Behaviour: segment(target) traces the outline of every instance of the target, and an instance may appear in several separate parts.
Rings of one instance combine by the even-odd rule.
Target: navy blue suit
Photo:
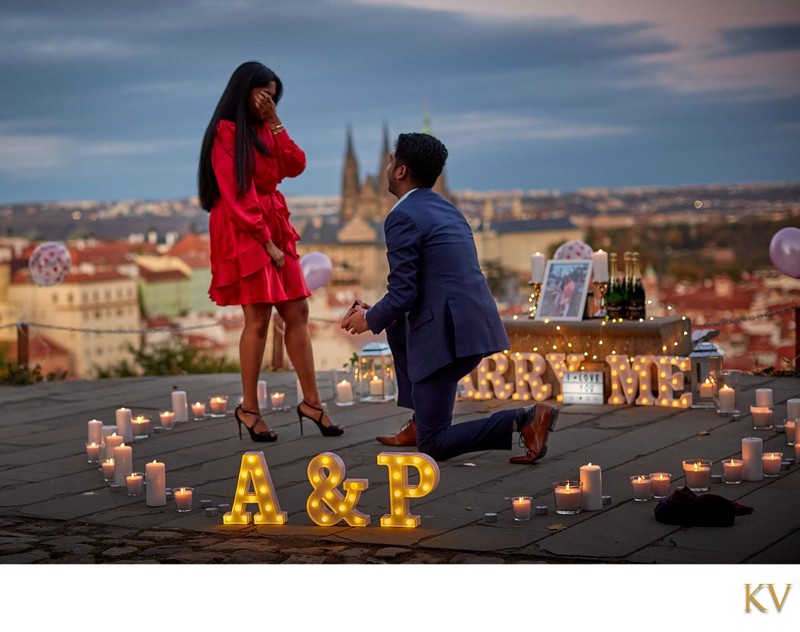
[[[451,425],[458,380],[475,368],[483,357],[508,348],[509,342],[495,303],[479,265],[472,232],[463,214],[448,201],[428,188],[420,188],[413,191],[388,214],[384,225],[389,271],[387,294],[367,311],[366,318],[370,329],[376,334],[384,330],[393,353],[398,384],[398,405],[414,409],[418,448],[439,461],[467,452],[489,449],[510,449],[516,411],[501,411],[488,418]]]

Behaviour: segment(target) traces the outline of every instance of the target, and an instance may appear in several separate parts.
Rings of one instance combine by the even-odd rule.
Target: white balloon
[[[332,276],[333,268],[331,260],[324,254],[319,252],[312,252],[303,256],[300,260],[300,265],[307,285],[309,290],[313,291],[326,285]]]
[[[35,248],[29,260],[28,266],[31,278],[37,285],[48,287],[55,285],[63,281],[69,273],[71,266],[71,256],[66,247],[61,242],[44,242]]]

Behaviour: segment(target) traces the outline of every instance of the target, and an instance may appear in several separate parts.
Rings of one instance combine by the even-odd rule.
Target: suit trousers
[[[398,406],[414,409],[418,449],[438,461],[447,459],[469,452],[496,449],[510,450],[512,446],[512,437],[518,410],[499,411],[486,418],[452,424],[452,416],[459,380],[476,368],[482,359],[482,354],[458,358],[419,382],[412,382],[408,375],[406,332],[405,322],[398,320],[386,329],[388,342],[393,353],[398,389]]]

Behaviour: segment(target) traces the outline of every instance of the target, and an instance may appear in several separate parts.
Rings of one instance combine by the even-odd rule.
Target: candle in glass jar
[[[191,511],[193,493],[192,488],[181,487],[173,491],[175,501],[178,512],[186,512]]]
[[[191,405],[193,415],[195,419],[203,419],[205,416],[206,407],[205,403],[201,402],[196,402]]]
[[[285,396],[284,392],[272,392],[270,398],[271,404],[273,408],[279,408],[283,407]]]
[[[87,443],[95,443],[99,445],[103,442],[103,433],[102,435],[103,422],[95,419],[88,421],[87,428],[88,432]]]
[[[370,395],[376,397],[383,397],[383,380],[375,376],[370,382]]]
[[[129,496],[137,496],[141,494],[143,490],[143,477],[141,473],[135,472],[126,476],[126,488]]]
[[[581,484],[573,481],[554,482],[554,492],[556,513],[563,514],[570,514],[579,513],[581,508]]]
[[[116,417],[117,433],[122,436],[124,441],[129,443],[133,441],[132,419],[131,414],[131,410],[124,407],[122,407],[116,410]]]
[[[175,415],[173,411],[161,411],[159,415],[161,425],[164,430],[171,430],[174,426]]]
[[[773,408],[757,406],[751,406],[751,414],[753,421],[753,428],[760,430],[767,430],[772,428],[773,414]]]
[[[537,252],[531,256],[531,282],[541,284],[543,281],[546,262],[545,255],[539,252]]]
[[[218,415],[225,414],[227,407],[227,396],[218,395],[211,398],[209,402],[209,406],[212,413]]]
[[[337,384],[337,402],[341,404],[353,403],[353,393],[352,384],[347,380],[345,379]]]
[[[742,439],[743,475],[743,480],[748,481],[761,481],[763,477],[763,465],[762,461],[763,447],[763,443],[761,439],[757,437],[748,437]]]
[[[779,452],[769,452],[762,455],[763,475],[767,477],[777,477],[779,474],[781,466],[781,462],[783,458],[783,454]]]
[[[98,462],[99,458],[100,447],[98,443],[94,442],[86,443],[86,448],[87,458],[89,463],[94,463]]]
[[[713,398],[713,385],[709,379],[706,379],[704,383],[700,384],[699,395],[704,398]]]
[[[532,506],[530,497],[524,496],[522,497],[512,498],[512,506],[515,520],[520,521],[526,521],[530,519]]]
[[[757,407],[773,408],[773,394],[772,389],[768,388],[760,388],[756,390],[756,396],[755,403]]]
[[[794,419],[787,419],[784,423],[784,430],[786,435],[786,439],[787,445],[792,446],[795,444],[797,423]]]
[[[145,475],[147,484],[146,491],[146,502],[147,506],[162,506],[166,505],[165,468],[165,464],[155,460],[145,465]]]
[[[723,468],[724,480],[726,484],[740,484],[743,476],[743,461],[739,459],[730,459],[723,462]]]
[[[602,509],[602,472],[600,466],[589,463],[580,467],[580,481],[582,484],[581,507],[583,510],[596,511]]]
[[[108,458],[102,462],[101,467],[104,479],[107,483],[115,479],[115,464],[113,458]]]
[[[145,437],[149,435],[150,431],[150,418],[144,415],[138,415],[131,420],[134,437]]]
[[[630,476],[634,500],[638,502],[648,501],[651,493],[651,478],[648,476],[642,475]]]
[[[188,420],[188,414],[187,395],[185,391],[179,390],[172,390],[171,397],[172,409],[174,413],[174,421],[178,423],[187,422]]]
[[[707,491],[710,485],[711,465],[709,460],[688,460],[683,462],[683,468],[686,481],[686,486],[693,491]]]
[[[660,472],[651,474],[651,487],[652,495],[656,498],[663,498],[668,497],[671,483],[671,473]]]
[[[114,448],[113,456],[115,464],[115,483],[123,487],[126,483],[126,477],[133,472],[133,462],[132,447],[122,444]]]
[[[727,385],[723,385],[718,392],[718,404],[719,412],[724,413],[735,411],[735,389]]]

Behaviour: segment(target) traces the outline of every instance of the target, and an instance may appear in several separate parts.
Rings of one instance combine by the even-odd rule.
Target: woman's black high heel
[[[235,410],[234,415],[238,426],[240,441],[242,438],[242,424],[246,428],[252,441],[257,442],[273,442],[277,440],[277,433],[271,430],[260,432],[254,431],[253,427],[247,426],[239,416],[239,409],[244,413],[260,416],[260,412],[249,411],[238,405]]]
[[[306,417],[315,423],[323,436],[338,436],[342,435],[345,427],[334,425],[327,426],[322,423],[322,419],[326,413],[324,409],[313,406],[304,401],[297,406],[297,410],[300,426],[301,435],[303,435],[303,418]],[[310,408],[320,413],[318,418],[316,419],[302,412],[301,407],[302,403]]]

